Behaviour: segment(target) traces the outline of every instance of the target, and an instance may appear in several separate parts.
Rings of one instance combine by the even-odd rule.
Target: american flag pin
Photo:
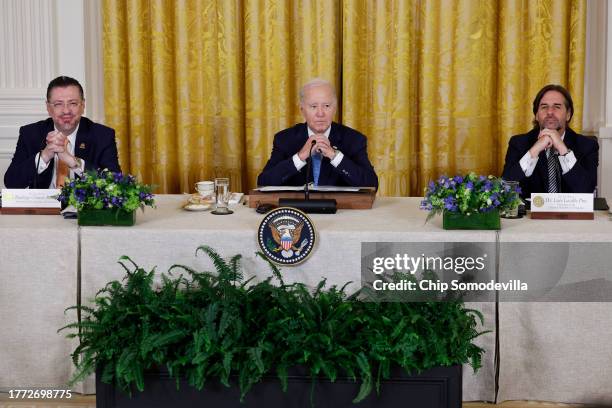
[[[86,146],[85,143],[82,142],[79,146],[80,149],[85,149]]]

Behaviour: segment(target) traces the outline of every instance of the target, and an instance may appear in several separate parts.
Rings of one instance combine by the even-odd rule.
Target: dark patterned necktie
[[[560,192],[558,176],[559,174],[559,161],[556,154],[554,153],[553,149],[547,149],[548,174],[548,193],[556,193]]]

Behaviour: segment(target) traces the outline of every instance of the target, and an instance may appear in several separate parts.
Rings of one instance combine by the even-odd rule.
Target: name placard
[[[594,203],[594,196],[592,193],[588,194],[584,193],[531,193],[531,218],[548,219],[593,219]]]
[[[61,209],[61,204],[56,197],[60,194],[60,189],[2,189],[2,208],[54,208]]]

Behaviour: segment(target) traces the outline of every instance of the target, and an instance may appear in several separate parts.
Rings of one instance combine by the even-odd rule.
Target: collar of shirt
[[[70,143],[70,153],[74,155],[75,148],[76,136],[77,135],[80,123],[78,123],[74,131],[70,134],[67,137]],[[53,128],[57,131],[58,129],[55,127]]]
[[[331,131],[331,124],[326,131],[325,130],[324,134],[329,140],[329,136]],[[309,137],[315,134],[315,133],[308,125],[307,127],[308,133],[308,137]]]

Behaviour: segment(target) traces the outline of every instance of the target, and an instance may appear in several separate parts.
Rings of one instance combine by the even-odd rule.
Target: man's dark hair
[[[50,102],[50,97],[51,91],[55,88],[59,88],[57,87],[64,88],[70,86],[76,86],[78,89],[82,100],[84,100],[84,92],[82,87],[80,83],[76,79],[66,76],[59,76],[51,81],[48,86],[46,96],[48,102]]]
[[[535,116],[538,112],[540,103],[545,94],[550,91],[555,91],[560,93],[564,96],[566,109],[570,112],[570,117],[568,121],[569,122],[573,116],[574,112],[573,101],[570,94],[567,89],[560,85],[554,84],[550,84],[543,87],[537,94],[533,102],[533,112]],[[537,120],[534,120],[534,126],[538,126]]]

